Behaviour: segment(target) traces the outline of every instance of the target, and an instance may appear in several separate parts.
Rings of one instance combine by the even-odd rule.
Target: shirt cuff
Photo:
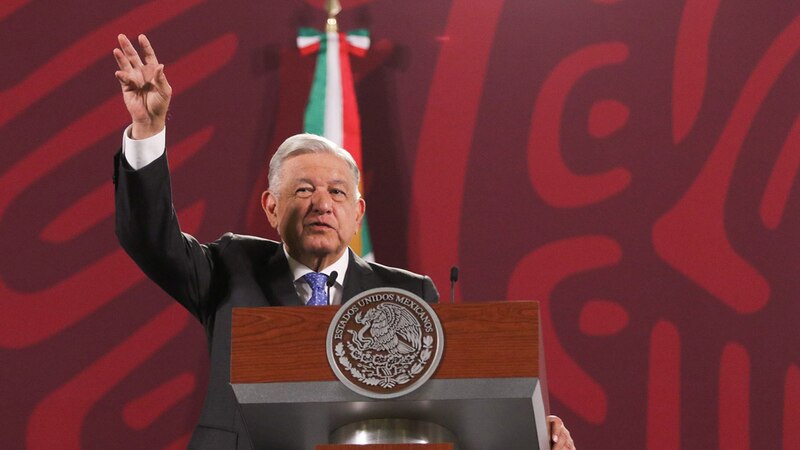
[[[148,138],[137,140],[132,139],[130,136],[132,125],[128,125],[123,134],[122,152],[129,165],[135,170],[141,169],[153,161],[157,159],[164,153],[166,140],[165,137],[166,131],[166,127],[157,134]]]

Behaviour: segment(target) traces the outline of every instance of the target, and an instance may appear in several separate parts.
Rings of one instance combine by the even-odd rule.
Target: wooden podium
[[[426,450],[549,449],[546,421],[547,402],[543,352],[541,346],[538,302],[490,302],[486,303],[431,305],[443,324],[445,348],[438,370],[422,387],[404,396],[386,400],[368,398],[351,391],[337,379],[328,362],[325,347],[328,327],[339,307],[290,307],[234,308],[232,319],[231,384],[240,404],[253,442],[257,449],[381,450],[422,449]],[[421,420],[444,427],[458,437],[455,445],[444,443],[428,444],[328,445],[331,432],[345,425],[364,420],[389,418]]]

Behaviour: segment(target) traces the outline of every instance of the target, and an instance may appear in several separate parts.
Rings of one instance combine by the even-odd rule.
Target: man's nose
[[[332,199],[331,195],[327,190],[321,189],[317,189],[311,197],[312,201],[312,206],[315,212],[322,213],[326,213],[332,211]]]

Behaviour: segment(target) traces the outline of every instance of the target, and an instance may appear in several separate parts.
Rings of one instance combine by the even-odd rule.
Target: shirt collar
[[[349,255],[350,249],[348,248],[334,263],[318,271],[327,275],[329,275],[335,270],[337,273],[336,284],[342,287],[349,264]],[[296,282],[306,274],[314,271],[290,256],[284,243],[282,247],[287,259],[289,267],[292,273],[293,279]]]

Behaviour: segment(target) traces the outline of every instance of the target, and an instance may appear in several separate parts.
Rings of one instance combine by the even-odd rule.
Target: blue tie
[[[324,306],[328,305],[328,296],[326,290],[326,284],[329,276],[323,273],[311,272],[303,276],[304,280],[311,286],[312,294],[306,306]]]

